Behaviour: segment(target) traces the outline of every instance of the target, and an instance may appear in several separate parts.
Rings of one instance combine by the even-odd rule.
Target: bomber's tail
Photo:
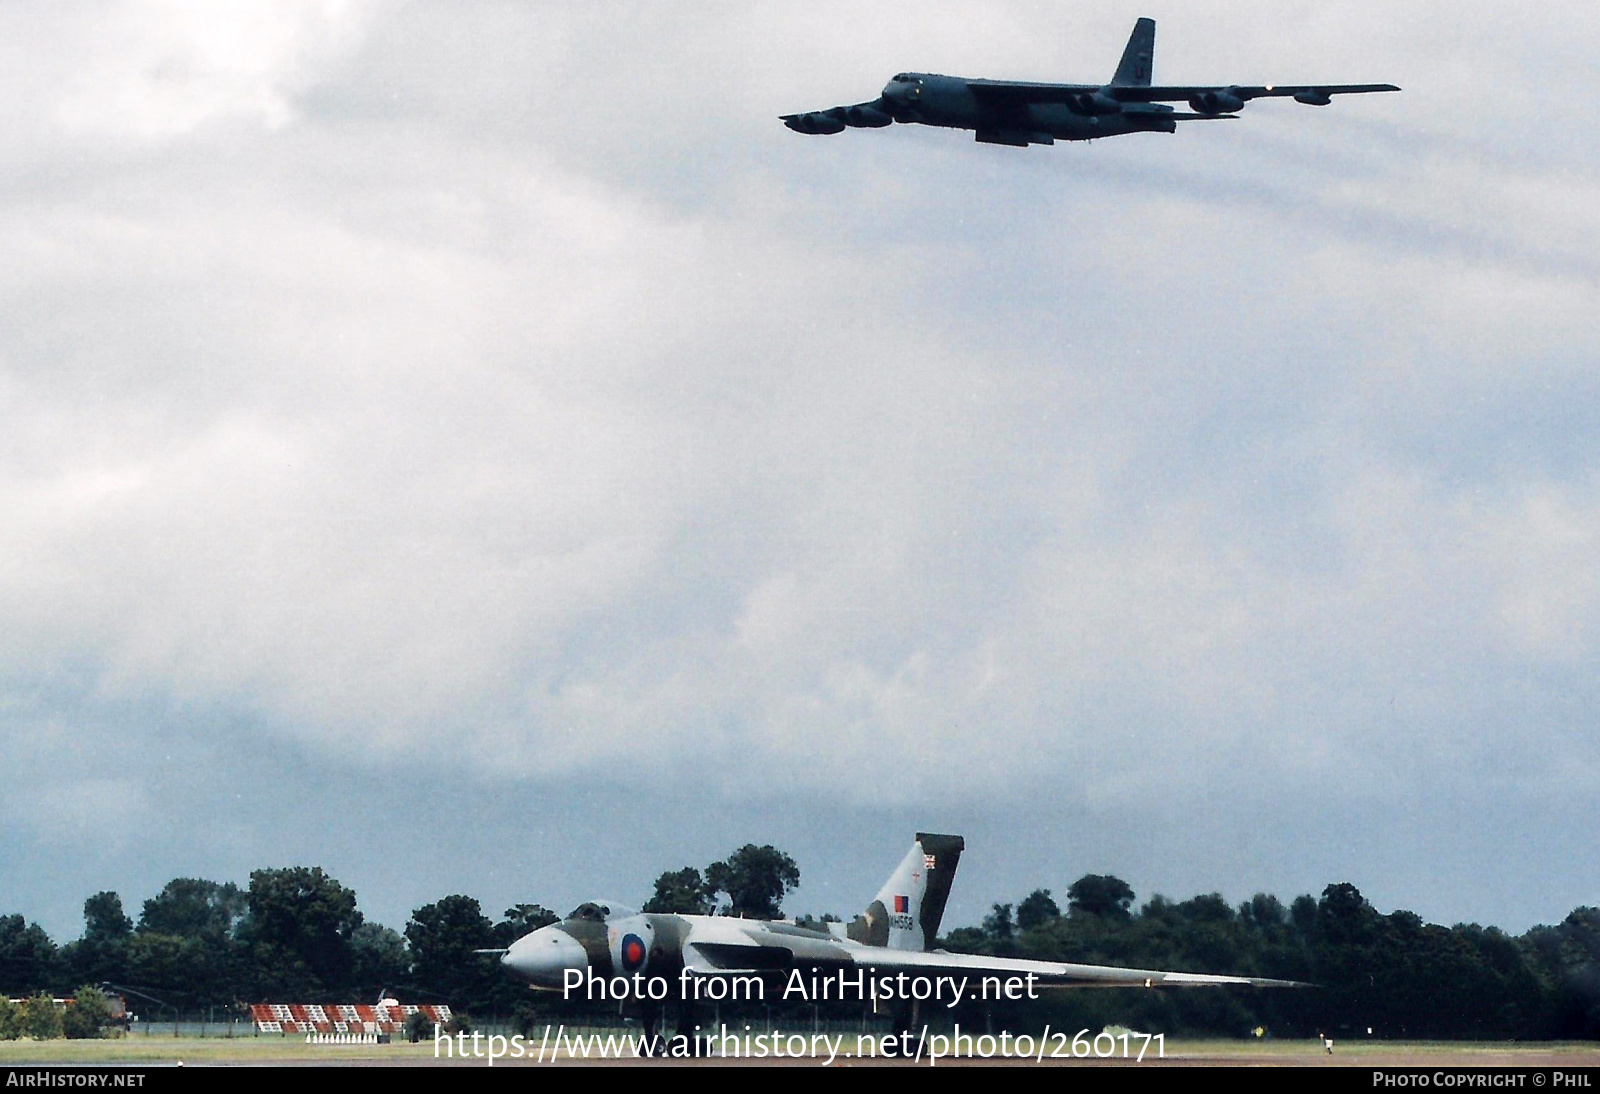
[[[932,946],[937,936],[951,885],[964,845],[962,836],[919,833],[911,849],[868,908],[848,926],[848,937],[865,944],[905,950],[923,951]]]
[[[1139,18],[1129,39],[1116,72],[1111,81],[1112,86],[1150,86],[1152,82],[1155,23],[1151,18]]]

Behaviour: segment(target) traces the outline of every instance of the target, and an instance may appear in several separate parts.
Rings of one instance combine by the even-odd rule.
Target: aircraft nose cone
[[[501,958],[501,963],[514,975],[536,986],[557,989],[564,987],[567,969],[587,970],[587,956],[582,946],[568,934],[554,924],[539,929],[517,940]]]
[[[921,92],[920,88],[909,83],[892,81],[883,89],[879,104],[889,115],[897,120],[915,120],[916,108]]]

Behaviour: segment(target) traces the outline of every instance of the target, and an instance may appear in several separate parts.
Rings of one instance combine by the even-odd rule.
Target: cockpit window
[[[608,899],[586,901],[568,914],[567,919],[586,920],[605,923],[609,918],[626,918],[639,914],[636,909]]]

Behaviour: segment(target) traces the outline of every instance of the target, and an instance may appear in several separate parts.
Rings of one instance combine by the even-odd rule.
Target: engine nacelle
[[[845,124],[853,127],[876,128],[886,127],[893,124],[893,118],[888,114],[874,107],[862,105],[845,108]]]
[[[1189,105],[1198,113],[1213,115],[1238,111],[1245,105],[1245,100],[1232,89],[1209,91],[1197,94],[1189,99]]]
[[[1108,115],[1122,113],[1123,104],[1099,91],[1071,95],[1067,100],[1067,105],[1072,111],[1081,115]]]
[[[829,135],[842,132],[846,127],[846,122],[825,112],[813,112],[784,118],[785,125],[792,130],[806,135]]]

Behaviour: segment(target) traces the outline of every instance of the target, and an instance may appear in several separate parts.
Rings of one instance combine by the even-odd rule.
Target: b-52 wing
[[[1266,97],[1291,97],[1308,105],[1328,105],[1333,95],[1400,91],[1394,84],[1256,85],[1175,85],[1165,86],[1052,84],[968,79],[966,86],[978,100],[997,105],[1014,106],[1057,103],[1076,106],[1085,96],[1100,95],[1117,103],[1188,101],[1200,108],[1199,103],[1235,102],[1231,110],[1252,99]]]

